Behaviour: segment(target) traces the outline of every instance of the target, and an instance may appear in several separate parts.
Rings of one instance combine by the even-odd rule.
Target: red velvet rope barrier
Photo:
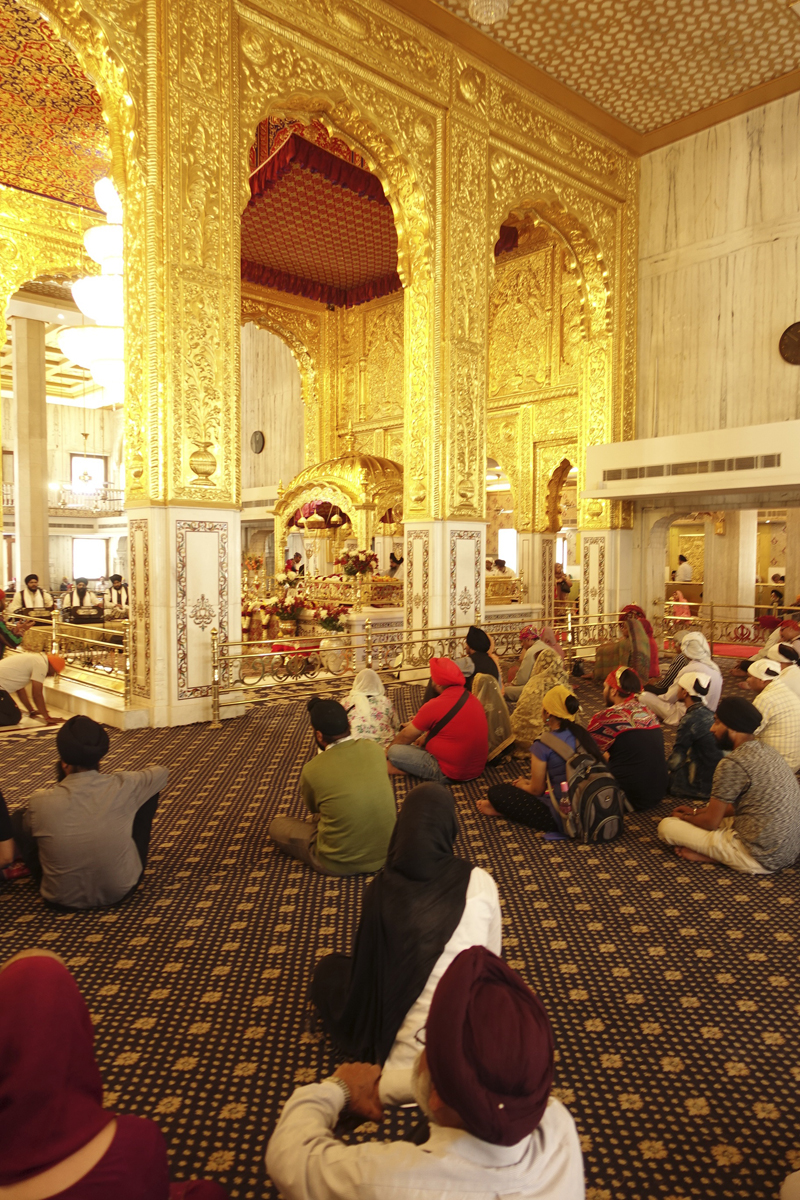
[[[251,204],[259,196],[271,189],[286,173],[294,163],[307,170],[321,175],[332,183],[382,205],[389,205],[379,179],[368,171],[359,168],[309,142],[297,134],[293,135],[250,176]]]
[[[340,307],[353,307],[369,300],[387,295],[402,289],[402,283],[397,272],[377,280],[371,280],[353,288],[345,289],[322,284],[271,268],[265,265],[241,259],[241,278],[246,281]]]

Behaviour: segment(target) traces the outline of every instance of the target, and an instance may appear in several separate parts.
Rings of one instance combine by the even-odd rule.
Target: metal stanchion
[[[221,728],[220,713],[220,668],[219,645],[219,636],[216,628],[211,629],[212,681],[211,693],[212,697],[212,728]]]
[[[133,707],[133,688],[132,665],[133,656],[132,649],[132,624],[127,618],[123,624],[124,664],[124,704],[126,710]]]
[[[364,628],[365,636],[365,666],[371,669],[373,664],[372,645],[372,634],[371,617],[366,617]]]

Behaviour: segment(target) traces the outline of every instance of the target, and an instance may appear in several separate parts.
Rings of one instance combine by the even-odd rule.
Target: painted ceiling
[[[93,189],[95,181],[108,173],[110,160],[109,140],[102,114],[100,97],[80,67],[77,58],[67,44],[61,41],[45,20],[11,0],[0,1],[0,183],[62,201],[97,210]]]
[[[800,21],[785,0],[511,0],[508,16],[482,32],[639,133],[646,134],[795,71],[800,63]],[[468,17],[468,0],[437,0],[444,7],[479,29]]]

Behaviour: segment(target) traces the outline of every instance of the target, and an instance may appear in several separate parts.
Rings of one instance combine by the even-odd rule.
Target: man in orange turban
[[[476,778],[484,771],[488,755],[488,728],[486,716],[480,701],[467,690],[465,676],[457,664],[451,658],[439,657],[430,659],[430,671],[434,697],[423,704],[412,720],[398,732],[387,750],[389,774],[406,774],[443,784],[453,780],[466,781]]]

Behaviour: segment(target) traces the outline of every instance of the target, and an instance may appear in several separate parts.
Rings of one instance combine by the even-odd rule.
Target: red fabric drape
[[[402,283],[397,272],[383,278],[369,281],[350,289],[344,289],[322,284],[279,271],[264,265],[242,259],[241,264],[241,278],[246,281],[325,303],[349,308],[375,298],[381,297],[402,289]]]
[[[496,257],[503,253],[517,248],[519,237],[519,232],[517,227],[508,225],[501,225],[500,230],[500,235],[494,247],[494,253]]]
[[[250,176],[251,203],[270,189],[285,175],[293,163],[313,173],[318,173],[331,182],[379,204],[388,205],[380,180],[372,174],[324,150],[294,133],[285,143]]]

